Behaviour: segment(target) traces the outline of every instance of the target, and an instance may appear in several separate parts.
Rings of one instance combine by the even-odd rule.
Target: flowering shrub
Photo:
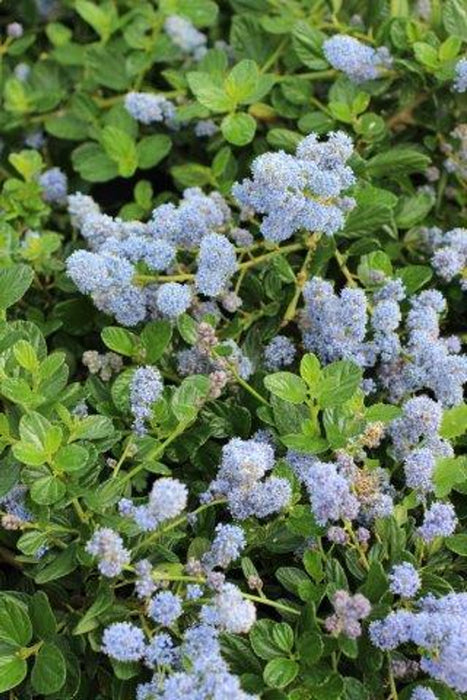
[[[4,2],[1,34],[0,295],[0,694],[11,699],[91,700],[454,700],[467,694],[466,493],[467,357],[464,353],[467,279],[467,123],[467,7],[464,0],[290,0],[158,0],[20,0]]]

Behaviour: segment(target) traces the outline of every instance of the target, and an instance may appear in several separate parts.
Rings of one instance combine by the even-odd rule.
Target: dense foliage
[[[145,700],[425,700],[462,698],[467,691],[466,495],[467,359],[461,348],[466,335],[467,229],[462,228],[467,204],[467,2],[456,0],[4,0],[1,14],[0,371],[0,694],[8,699]]]

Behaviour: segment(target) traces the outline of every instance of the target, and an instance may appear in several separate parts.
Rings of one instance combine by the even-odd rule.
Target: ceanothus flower
[[[252,602],[244,598],[239,588],[231,583],[225,583],[219,592],[215,596],[212,604],[203,606],[201,613],[201,617],[206,623],[211,624],[223,631],[239,634],[249,632],[251,628],[256,620],[256,609]]]
[[[264,355],[265,365],[267,369],[275,371],[283,367],[289,366],[293,361],[296,354],[296,349],[292,341],[288,337],[281,335],[276,335],[265,348]]]
[[[131,553],[123,545],[123,541],[119,534],[109,528],[105,527],[96,530],[86,546],[86,551],[98,559],[98,569],[103,576],[110,577],[118,576],[129,563],[131,558]]]
[[[103,637],[102,651],[108,656],[120,662],[132,662],[139,661],[145,653],[146,649],[145,639],[143,631],[132,623],[124,622],[122,623],[115,623],[111,625],[104,630]]]
[[[167,99],[162,95],[140,92],[129,92],[125,98],[124,105],[129,114],[135,119],[140,122],[147,125],[156,122],[171,122],[175,117],[175,107],[171,101]]]
[[[271,446],[263,442],[233,438],[223,448],[221,462],[216,479],[212,481],[207,492],[203,498],[206,500],[220,494],[227,498],[229,509],[234,517],[241,520],[254,515],[259,518],[263,518],[273,513],[282,510],[290,502],[292,494],[291,486],[287,479],[273,476],[262,479],[274,466],[274,452]]]
[[[210,548],[203,557],[203,566],[207,569],[211,569],[216,567],[227,568],[232,561],[236,560],[239,556],[246,543],[244,532],[242,528],[234,525],[220,523],[216,526],[215,533],[215,537]]]
[[[352,141],[344,132],[330,132],[327,142],[320,142],[315,134],[311,134],[298,144],[295,156],[284,152],[266,153],[255,158],[251,166],[252,178],[233,185],[232,193],[241,206],[264,215],[260,228],[261,232],[266,239],[278,243],[287,239],[300,229],[332,235],[343,227],[346,213],[355,206],[354,200],[341,195],[356,181],[352,169],[346,164],[353,151]]]
[[[40,175],[38,180],[40,185],[43,189],[43,197],[46,202],[51,203],[65,203],[67,196],[67,190],[68,182],[66,174],[58,167],[54,167],[45,171]]]
[[[139,367],[133,374],[130,387],[130,406],[134,419],[133,428],[138,435],[144,435],[147,431],[145,424],[152,414],[152,405],[161,397],[163,389],[163,382],[159,371],[155,367],[148,366],[144,367]]]
[[[433,486],[432,477],[436,461],[434,453],[429,449],[425,447],[411,451],[404,461],[404,471],[407,486],[422,493],[426,493],[433,490]]]
[[[418,534],[427,544],[437,537],[448,537],[454,533],[457,523],[457,517],[454,508],[451,503],[433,502],[431,506],[425,513],[424,519],[422,524],[418,529]]]
[[[351,81],[357,84],[380,77],[382,69],[392,66],[392,59],[387,48],[383,47],[376,49],[364,44],[355,38],[347,35],[336,35],[331,38],[326,40],[323,45],[323,50],[327,60],[334,68],[343,72],[349,77]]]
[[[119,504],[120,513],[125,517],[132,517],[141,530],[146,531],[154,530],[164,521],[175,518],[186,508],[188,493],[186,486],[178,480],[171,477],[163,477],[156,480],[153,485],[150,493],[147,505],[141,505],[135,506],[127,499],[122,499]]]
[[[186,312],[192,301],[192,295],[190,286],[173,282],[163,284],[159,287],[156,293],[156,303],[159,310],[162,314],[170,318],[176,318]]]
[[[150,602],[148,608],[148,614],[154,621],[163,626],[168,627],[174,623],[179,618],[182,613],[182,601],[180,597],[169,591],[161,591],[155,595],[153,599]]]
[[[410,700],[438,700],[438,697],[430,688],[422,686],[417,686],[412,692],[411,697],[410,695]]]
[[[189,20],[184,17],[177,15],[171,15],[166,20],[164,24],[164,30],[178,48],[184,53],[192,56],[196,60],[200,60],[205,54],[207,50],[206,46],[207,38],[203,33],[199,32]]]
[[[389,579],[390,583],[389,588],[391,592],[404,598],[413,598],[421,587],[421,582],[419,574],[413,565],[408,562],[403,562],[403,563],[393,566],[389,575]]]
[[[461,93],[465,92],[467,89],[467,58],[463,57],[457,63],[455,67],[455,80],[453,86],[455,91]]]
[[[219,296],[225,290],[230,279],[237,270],[237,264],[235,248],[225,236],[221,234],[212,233],[207,235],[202,239],[199,250],[198,259],[198,269],[196,275],[196,286],[199,292],[206,296],[213,297]]]

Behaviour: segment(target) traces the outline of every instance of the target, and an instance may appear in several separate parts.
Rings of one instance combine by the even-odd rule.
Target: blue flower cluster
[[[138,685],[136,692],[136,700],[186,700],[186,698],[213,698],[235,700],[254,700],[253,696],[248,694],[242,690],[238,678],[230,673],[228,666],[222,657],[217,631],[211,626],[204,624],[197,624],[187,629],[179,646],[175,647],[170,637],[165,634],[158,634],[153,637],[145,652],[145,660],[148,666],[153,667],[157,664],[157,670],[152,681]]]
[[[104,630],[102,648],[103,653],[118,661],[125,662],[132,662],[139,661],[144,655],[146,646],[144,634],[142,630],[131,623],[124,622],[122,623],[115,623],[111,625]]]
[[[467,179],[467,124],[461,123],[456,126],[451,132],[452,142],[445,141],[441,145],[441,150],[447,157],[444,162],[444,166],[447,172],[455,174],[463,179]]]
[[[126,109],[131,116],[138,121],[146,125],[157,122],[164,122],[170,125],[174,122],[176,111],[174,104],[162,95],[140,92],[131,92],[126,95],[124,103]]]
[[[304,313],[301,322],[304,344],[306,349],[317,354],[322,362],[327,363],[342,359],[352,360],[361,366],[371,365],[374,361],[374,354],[369,346],[365,341],[367,318],[367,300],[363,290],[345,287],[341,292],[340,296],[335,293],[331,283],[318,277],[314,277],[306,283],[303,292],[305,303]]]
[[[453,534],[457,525],[457,517],[452,503],[437,502],[433,502],[430,508],[426,511],[422,525],[418,529],[418,535],[428,544],[438,537],[447,537]]]
[[[174,594],[170,591],[161,591],[149,602],[148,609],[148,613],[152,620],[164,627],[169,627],[179,618],[182,613],[182,600],[179,595]]]
[[[444,280],[448,282],[458,275],[462,275],[460,286],[463,291],[467,291],[467,229],[457,228],[448,232],[443,236],[439,238],[434,247],[434,253],[431,261],[434,268],[438,275]]]
[[[362,632],[360,621],[368,616],[371,611],[371,605],[368,599],[363,595],[358,593],[352,596],[345,590],[337,590],[333,596],[332,603],[335,613],[325,619],[325,626],[328,632],[334,635],[343,634],[351,639],[355,639],[361,636]]]
[[[442,417],[442,406],[437,402],[426,396],[416,396],[403,403],[401,416],[394,420],[389,427],[389,432],[393,442],[395,456],[399,459],[405,458],[409,453],[423,441],[424,445],[441,452],[445,451],[442,446],[448,444],[440,441],[439,433]]]
[[[127,499],[122,499],[119,504],[120,513],[125,517],[131,517],[142,531],[150,531],[154,530],[162,523],[167,520],[177,517],[186,507],[188,494],[186,486],[178,480],[171,477],[164,477],[155,481],[150,492],[147,505],[142,505],[134,506],[131,500]]]
[[[337,296],[331,283],[316,277],[306,283],[304,290],[305,308],[301,323],[305,347],[319,356],[322,362],[327,363],[341,359],[351,360],[363,368],[378,365],[377,378],[384,389],[388,390],[391,401],[398,403],[404,396],[429,389],[444,406],[459,405],[463,396],[463,386],[467,381],[467,356],[460,354],[460,342],[455,338],[444,338],[440,336],[440,317],[446,307],[445,298],[436,290],[427,290],[410,298],[410,308],[405,319],[405,328],[401,328],[402,315],[398,303],[406,296],[402,283],[392,279],[374,294],[374,305],[371,317],[373,339],[368,339],[368,302],[363,290],[345,287]],[[405,343],[401,343],[401,334],[405,339]]]
[[[249,632],[251,628],[256,620],[256,609],[253,603],[243,597],[239,588],[231,583],[224,583],[219,592],[217,592],[211,604],[204,605],[201,610],[201,617],[202,621],[215,627],[222,631],[238,634]]]
[[[467,91],[467,58],[461,58],[457,63],[455,67],[455,73],[454,90],[460,93]]]
[[[229,281],[237,269],[237,263],[235,249],[233,245],[223,234],[211,233],[204,237],[200,244],[198,259],[198,269],[195,280],[196,286],[199,292],[206,296],[215,297],[220,295],[226,288]]]
[[[96,530],[86,546],[86,551],[98,559],[98,569],[103,576],[110,577],[114,577],[120,574],[129,563],[131,558],[131,554],[123,545],[123,541],[119,534],[110,528],[104,527]]]
[[[415,567],[408,562],[404,562],[394,566],[389,574],[390,590],[393,593],[407,599],[413,598],[417,593],[421,586],[421,582],[420,577]]]
[[[326,59],[334,68],[343,72],[349,77],[351,81],[357,84],[380,77],[383,70],[391,67],[392,59],[386,47],[374,48],[366,45],[353,37],[346,35],[336,35],[324,42],[323,49]]]
[[[238,558],[246,543],[244,532],[242,528],[234,525],[220,523],[216,526],[215,533],[215,537],[208,552],[202,558],[203,567],[208,570],[218,567],[226,569],[230,563]]]
[[[113,316],[124,325],[135,325],[147,318],[161,315],[174,319],[186,311],[195,300],[194,287],[172,281],[158,285],[156,275],[153,283],[141,287],[137,280],[137,271],[169,272],[176,260],[177,249],[184,248],[195,251],[199,248],[198,267],[194,282],[197,291],[208,296],[218,296],[226,293],[230,279],[237,269],[236,253],[233,244],[218,230],[226,230],[231,220],[231,212],[222,196],[217,193],[206,195],[198,188],[190,188],[185,191],[178,207],[172,204],[163,204],[153,211],[151,220],[146,224],[135,221],[123,221],[101,213],[97,204],[88,196],[78,193],[68,198],[68,208],[73,222],[89,245],[90,251],[78,250],[67,259],[67,272],[81,292],[90,294],[98,309]]]
[[[51,203],[63,204],[66,203],[68,182],[66,174],[56,166],[43,172],[39,177],[39,183],[43,190],[43,197],[46,202]]]
[[[171,15],[166,20],[164,24],[164,29],[166,33],[177,47],[185,54],[190,56],[196,61],[200,60],[206,53],[207,36],[196,29],[190,21],[184,17],[177,15]]]
[[[284,478],[272,476],[265,477],[266,473],[272,469],[275,461],[274,450],[270,445],[253,440],[243,440],[239,438],[233,438],[222,448],[222,459],[218,471],[216,479],[212,481],[207,492],[204,496],[205,500],[218,496],[223,496],[227,498],[229,509],[234,517],[241,520],[254,515],[259,518],[263,518],[282,509],[288,505],[291,499],[292,491],[289,481]]]
[[[421,686],[417,686],[413,691],[410,697],[410,700],[438,700],[438,698],[435,694],[430,688]]]
[[[330,133],[327,141],[319,141],[314,133],[301,140],[294,156],[281,151],[274,153],[266,153],[257,157],[251,167],[253,177],[233,186],[232,193],[239,203],[250,210],[264,215],[260,229],[265,239],[276,242],[284,241],[301,229],[331,235],[343,228],[346,213],[354,207],[355,200],[341,195],[356,182],[351,168],[346,164],[353,152],[352,140],[343,132],[339,131]]]
[[[364,467],[359,467],[347,453],[338,453],[336,462],[322,462],[315,457],[295,452],[290,450],[287,454],[287,460],[297,476],[308,492],[313,514],[318,524],[323,525],[341,520],[351,521],[359,519],[367,523],[372,521],[376,518],[385,517],[391,514],[393,509],[393,502],[387,473],[382,469],[369,470]],[[330,535],[344,541],[343,536],[333,530]]]
[[[265,348],[264,353],[264,363],[266,368],[273,371],[289,366],[294,360],[296,353],[296,349],[292,341],[288,337],[281,335],[276,335]]]
[[[467,593],[451,593],[439,599],[429,595],[418,603],[418,611],[399,610],[391,613],[384,619],[372,623],[370,627],[371,640],[381,650],[392,650],[403,644],[412,643],[421,650],[422,655],[420,663],[421,668],[433,678],[443,682],[461,693],[467,692]]]
[[[163,390],[163,382],[159,371],[155,367],[147,366],[136,369],[131,379],[130,392],[130,408],[134,418],[133,428],[136,434],[140,435],[144,435],[146,431],[146,421],[151,418],[152,412],[152,405],[161,397]]]

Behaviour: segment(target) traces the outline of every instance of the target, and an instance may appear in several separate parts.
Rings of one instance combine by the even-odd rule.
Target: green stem
[[[246,261],[242,263],[238,266],[241,270],[250,268],[269,260],[274,257],[278,255],[285,254],[298,251],[304,248],[303,244],[298,243],[296,244],[291,244],[264,254],[250,260]]]
[[[269,402],[261,395],[249,384],[239,375],[234,366],[229,363],[228,362],[228,366],[236,381],[249,393],[261,403],[264,405],[269,406]]]
[[[391,693],[390,698],[392,698],[392,700],[398,700],[398,694],[396,686],[394,677],[391,666],[391,659],[389,653],[388,656],[388,674]]]
[[[264,64],[260,70],[260,73],[266,73],[272,65],[273,66],[287,45],[288,41],[288,37],[285,37],[279,44],[276,49],[267,60]]]
[[[286,326],[291,321],[295,318],[298,303],[304,286],[307,280],[307,269],[310,263],[320,238],[320,234],[314,234],[311,238],[309,248],[302,266],[296,277],[296,287],[294,296],[288,306],[282,321],[282,326]]]
[[[188,425],[188,423],[181,422],[177,427],[171,435],[167,437],[165,441],[160,444],[154,451],[151,455],[151,459],[157,460],[164,452],[167,446],[171,444],[180,434],[182,434]],[[136,466],[125,475],[122,479],[122,483],[126,483],[130,480],[145,468],[145,461]]]
[[[72,503],[73,507],[79,519],[82,523],[87,523],[88,519],[77,498],[73,498]]]
[[[317,81],[329,78],[330,79],[334,78],[338,73],[335,69],[329,69],[327,70],[318,71],[303,73],[294,74],[293,78],[305,79],[311,81]],[[286,80],[291,76],[280,76],[279,79],[281,81]]]
[[[334,255],[337,262],[342,272],[348,283],[352,287],[359,287],[355,281],[353,276],[350,272],[346,264],[346,259],[337,249]]]
[[[246,599],[263,604],[295,615],[301,615],[301,612],[295,609],[278,602],[269,599],[265,597],[257,596],[249,594],[242,592],[243,597]]]
[[[111,477],[112,479],[116,477],[122,465],[129,453],[130,449],[133,445],[133,444],[130,437],[114,469],[113,473]]]

